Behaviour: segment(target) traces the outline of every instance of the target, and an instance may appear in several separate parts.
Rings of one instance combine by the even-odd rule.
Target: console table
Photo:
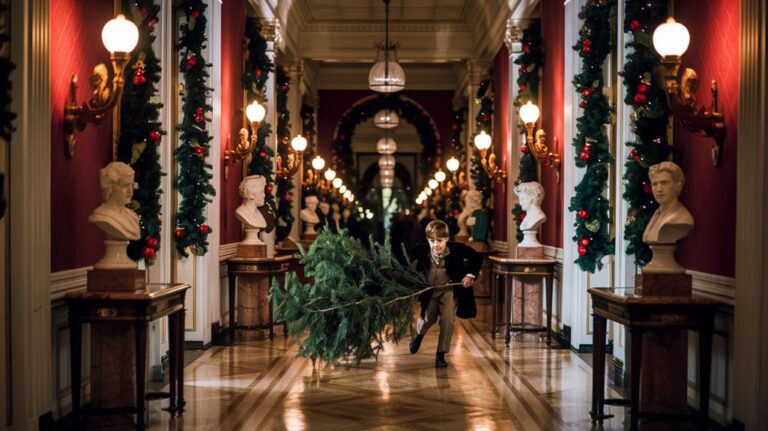
[[[147,348],[147,327],[150,321],[169,316],[169,379],[170,393],[157,395],[170,397],[169,410],[171,416],[184,412],[183,381],[184,323],[185,317],[184,299],[188,284],[147,284],[145,290],[130,292],[90,292],[86,291],[67,294],[64,299],[69,311],[71,367],[72,409],[75,424],[81,421],[81,369],[82,323],[98,324],[102,322],[122,322],[134,324],[136,333],[135,381],[136,385],[136,406],[116,409],[120,412],[136,412],[136,429],[145,429],[145,391]]]
[[[229,338],[230,344],[234,344],[234,331],[237,326],[235,318],[235,301],[238,279],[240,276],[255,277],[263,277],[269,280],[273,276],[281,275],[288,271],[290,263],[294,259],[293,255],[280,255],[273,258],[251,258],[235,257],[227,259],[228,271],[229,309]],[[269,329],[269,338],[274,339],[273,303],[269,300],[269,323],[263,326]],[[287,326],[283,322],[283,333],[287,335]]]
[[[629,363],[630,385],[630,396],[628,403],[630,407],[631,429],[637,431],[640,417],[652,418],[660,416],[651,412],[639,412],[641,366],[643,331],[648,330],[660,331],[686,329],[699,331],[699,427],[706,429],[708,419],[712,340],[715,311],[722,304],[716,300],[700,296],[643,296],[635,288],[588,288],[593,306],[593,373],[592,408],[590,412],[593,422],[612,417],[603,413],[604,404],[627,405],[627,399],[605,399],[605,353],[607,320],[611,320],[626,326],[630,333],[630,359]],[[688,415],[666,416],[666,419],[688,418]]]
[[[553,259],[534,259],[516,258],[501,256],[490,256],[489,258],[493,265],[493,281],[491,289],[492,315],[491,332],[492,338],[495,338],[497,327],[502,326],[506,329],[505,344],[509,346],[510,338],[510,331],[512,330],[513,312],[512,296],[514,289],[514,281],[516,277],[540,277],[545,280],[546,288],[546,310],[547,314],[546,333],[546,344],[551,344],[552,296],[555,268],[557,261]],[[503,317],[503,321],[498,323],[497,316],[499,304],[498,296],[499,292],[499,282],[504,286]],[[523,287],[521,306],[524,306],[524,296],[525,290]],[[523,330],[525,325],[523,312],[522,321]]]

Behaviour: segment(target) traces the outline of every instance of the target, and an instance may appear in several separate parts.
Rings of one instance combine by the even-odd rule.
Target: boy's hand
[[[465,288],[471,287],[474,281],[474,278],[469,276],[465,276],[462,280],[462,286]]]

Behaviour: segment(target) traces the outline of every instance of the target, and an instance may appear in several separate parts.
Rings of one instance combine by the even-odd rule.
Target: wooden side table
[[[514,288],[514,281],[516,277],[541,277],[545,280],[546,288],[547,319],[546,328],[546,342],[548,346],[551,341],[552,295],[555,270],[557,261],[553,259],[525,259],[500,256],[490,256],[489,258],[493,265],[493,281],[491,291],[492,313],[491,336],[495,338],[497,327],[502,326],[506,329],[505,344],[509,346],[513,317],[512,296]],[[497,315],[499,306],[499,283],[503,284],[504,288],[503,299],[503,309],[501,313],[503,317],[503,321],[499,323]],[[525,325],[523,312],[522,320],[523,330]],[[524,288],[522,305],[524,307]]]
[[[168,410],[172,416],[181,415],[184,410],[183,383],[184,322],[185,318],[184,297],[189,284],[147,284],[145,290],[133,292],[79,292],[67,294],[64,300],[68,307],[70,328],[72,408],[75,423],[79,423],[81,419],[80,393],[81,369],[82,323],[97,324],[103,322],[126,322],[135,324],[136,338],[135,379],[136,383],[136,406],[116,409],[120,412],[135,412],[137,416],[136,429],[145,429],[145,406],[146,396],[145,389],[147,350],[147,327],[150,321],[169,316],[169,368],[170,402]]]
[[[227,259],[229,281],[228,285],[229,289],[229,338],[230,344],[234,344],[234,331],[237,326],[235,318],[235,301],[238,277],[243,275],[252,276],[259,276],[268,278],[284,274],[288,271],[290,263],[294,258],[293,255],[283,255],[272,258],[246,258],[236,257]],[[274,339],[274,333],[273,308],[272,301],[269,301],[269,324],[262,326],[269,329],[269,338]],[[283,333],[287,335],[287,326],[283,322]]]
[[[698,416],[700,429],[706,429],[708,420],[712,340],[715,311],[722,304],[718,301],[700,296],[642,296],[633,288],[588,288],[593,306],[593,375],[592,408],[590,414],[594,423],[613,416],[604,414],[604,404],[629,405],[631,419],[630,428],[637,431],[640,417],[652,418],[660,416],[651,412],[640,412],[640,385],[643,331],[648,330],[660,331],[687,329],[699,331],[699,395],[700,411]],[[623,399],[605,399],[605,346],[607,320],[611,320],[626,326],[630,333],[630,397],[628,401]],[[664,415],[664,419],[686,419],[690,416],[682,414],[674,416]]]

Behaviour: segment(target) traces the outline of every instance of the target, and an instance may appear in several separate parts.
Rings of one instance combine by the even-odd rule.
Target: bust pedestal
[[[685,269],[676,262],[674,255],[677,248],[676,242],[671,244],[649,244],[653,254],[651,261],[642,268],[644,273],[680,274],[685,273]]]
[[[238,257],[259,258],[267,257],[267,247],[258,237],[259,228],[246,227],[245,232],[245,239],[238,244],[237,255]]]
[[[532,277],[518,276],[515,280],[514,297],[512,298],[513,316],[512,325],[521,325],[524,321],[526,325],[542,326],[541,312],[542,278],[539,276]],[[526,246],[518,245],[514,256],[519,259],[545,259],[544,248],[540,244],[537,246]],[[536,231],[533,231],[535,237]]]

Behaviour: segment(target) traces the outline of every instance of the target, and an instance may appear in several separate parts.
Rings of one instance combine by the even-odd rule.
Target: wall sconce
[[[288,178],[294,175],[302,165],[303,153],[307,146],[307,140],[300,134],[292,138],[290,145],[289,152],[285,161],[280,155],[276,155],[276,177],[278,180]]]
[[[726,132],[724,121],[724,115],[718,111],[718,97],[717,80],[711,80],[712,104],[708,110],[696,102],[694,94],[698,90],[699,82],[696,72],[690,68],[685,68],[678,84],[678,74],[681,63],[681,57],[688,47],[690,40],[690,36],[686,27],[669,17],[665,23],[658,26],[653,34],[653,43],[656,50],[662,57],[664,87],[666,95],[667,104],[670,110],[684,128],[689,131],[713,138],[714,142],[711,152],[713,166],[719,166],[722,156],[721,152]]]
[[[449,171],[452,177],[450,187],[455,185],[462,189],[467,189],[468,185],[465,172],[462,172],[457,175],[457,171],[459,170],[460,166],[460,161],[454,157],[452,157],[446,161],[446,166]]]
[[[135,47],[138,41],[138,29],[134,23],[128,20],[121,14],[106,23],[102,30],[102,41],[105,47],[109,51],[113,72],[111,89],[108,85],[108,72],[106,66],[102,63],[97,65],[89,80],[94,90],[92,99],[79,105],[76,96],[76,91],[78,84],[78,74],[72,74],[69,91],[69,99],[65,107],[64,118],[64,124],[68,153],[69,157],[73,157],[76,143],[74,136],[74,130],[82,131],[88,123],[99,124],[121,100],[124,83],[124,68],[130,58],[130,53]]]
[[[314,186],[318,184],[320,180],[320,172],[325,166],[325,160],[321,156],[317,155],[311,162],[312,169],[308,170],[304,178],[303,183],[303,187],[310,187]],[[334,174],[335,177],[335,171]]]
[[[474,141],[475,147],[480,151],[481,157],[481,166],[489,176],[498,183],[503,182],[506,178],[506,172],[496,165],[496,155],[491,151],[489,155],[487,151],[491,148],[492,142],[491,137],[482,129],[480,133],[475,136]]]
[[[246,116],[250,124],[251,131],[250,138],[247,128],[241,128],[239,134],[239,141],[235,149],[227,148],[224,153],[225,169],[225,181],[228,177],[228,169],[229,165],[237,161],[245,159],[251,155],[256,145],[260,123],[265,117],[266,111],[264,106],[258,103],[258,101],[254,101],[245,108]]]
[[[527,132],[527,137],[526,146],[537,162],[537,178],[540,182],[542,178],[541,166],[553,167],[556,171],[556,182],[560,183],[560,166],[561,160],[559,154],[551,152],[546,144],[546,133],[541,129],[537,130],[534,137],[533,130],[540,114],[540,109],[530,101],[520,108],[520,116],[525,125]]]

